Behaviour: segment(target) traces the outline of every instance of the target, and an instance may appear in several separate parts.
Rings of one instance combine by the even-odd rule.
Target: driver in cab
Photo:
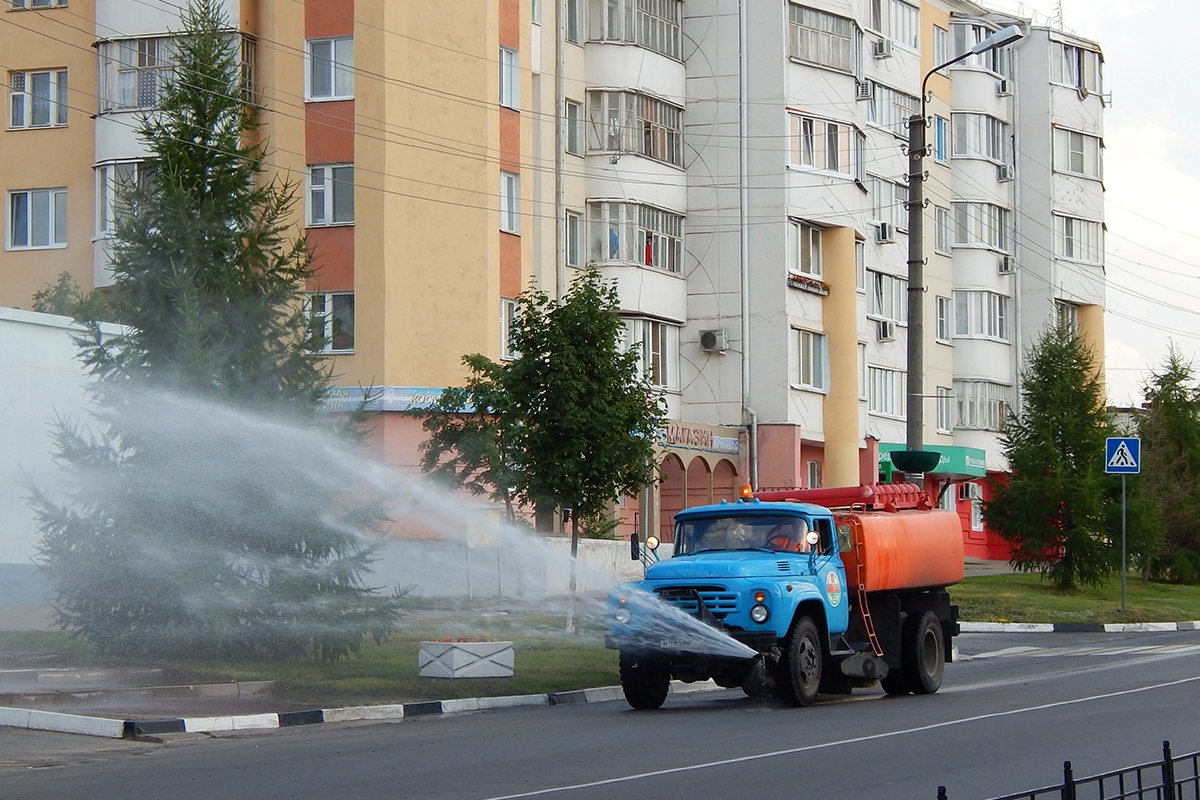
[[[812,549],[809,540],[807,523],[802,519],[795,519],[775,526],[768,534],[765,547],[782,552],[807,553]]]

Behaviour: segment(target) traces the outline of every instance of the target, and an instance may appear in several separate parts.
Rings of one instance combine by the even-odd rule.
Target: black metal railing
[[[1200,752],[1179,756],[1172,756],[1169,742],[1164,740],[1162,760],[1083,778],[1075,778],[1070,761],[1064,761],[1062,784],[996,797],[991,800],[1200,800]],[[938,786],[937,800],[949,800],[945,786]]]

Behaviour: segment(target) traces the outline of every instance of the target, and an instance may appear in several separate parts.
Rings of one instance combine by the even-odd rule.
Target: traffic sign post
[[[1120,474],[1122,482],[1122,499],[1121,503],[1122,517],[1121,558],[1121,611],[1126,611],[1126,474],[1140,474],[1140,437],[1110,437],[1106,439],[1105,473]]]

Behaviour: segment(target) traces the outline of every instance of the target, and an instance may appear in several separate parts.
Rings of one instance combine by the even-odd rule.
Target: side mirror
[[[636,532],[631,534],[630,542],[631,546],[631,560],[638,561],[641,557],[639,536]]]

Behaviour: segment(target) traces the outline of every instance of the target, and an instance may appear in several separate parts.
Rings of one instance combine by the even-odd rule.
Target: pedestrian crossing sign
[[[1136,474],[1140,472],[1140,439],[1135,437],[1111,437],[1106,439],[1105,473]]]

